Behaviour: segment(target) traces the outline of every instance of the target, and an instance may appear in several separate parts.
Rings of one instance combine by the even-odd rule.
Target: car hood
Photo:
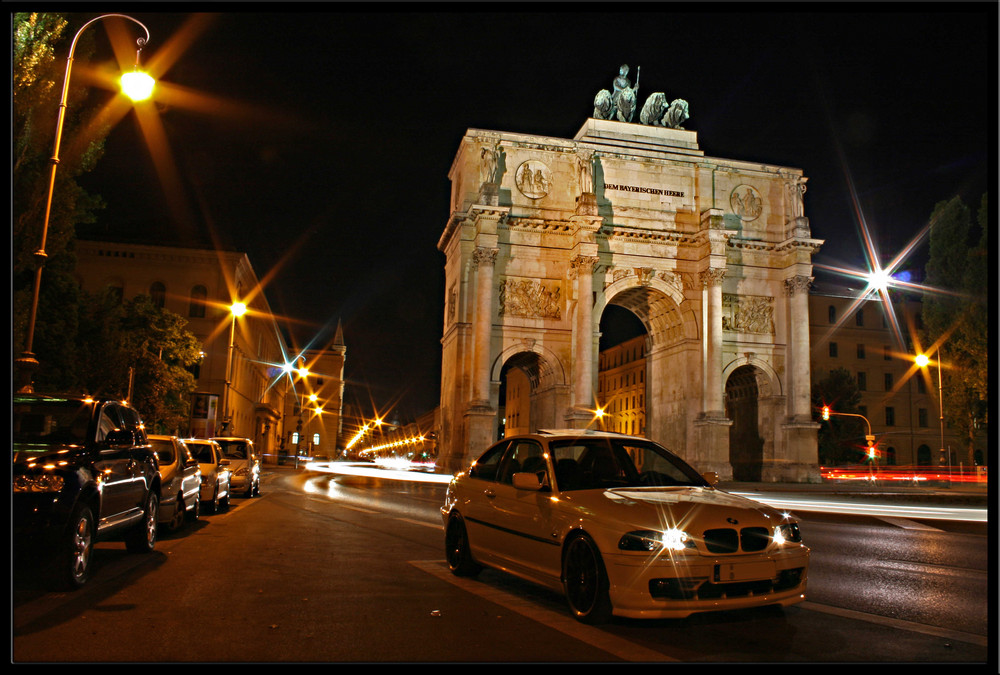
[[[726,527],[758,526],[772,528],[782,522],[782,514],[769,506],[712,488],[700,487],[680,488],[620,488],[605,490],[574,491],[565,494],[565,502],[574,509],[581,511],[581,517],[601,522],[610,527],[624,526],[637,529],[656,529],[671,527],[699,530]]]

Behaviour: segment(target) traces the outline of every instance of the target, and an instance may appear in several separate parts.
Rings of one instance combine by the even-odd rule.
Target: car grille
[[[732,528],[725,528],[706,530],[703,535],[703,540],[708,551],[712,553],[723,554],[743,552],[747,553],[761,551],[766,548],[770,540],[770,534],[767,528],[761,527],[747,527],[740,530]]]
[[[803,578],[805,568],[796,568],[781,571],[775,579],[726,583],[713,583],[704,578],[678,578],[652,579],[649,583],[649,592],[653,598],[675,600],[713,600],[726,598],[747,597],[791,590],[799,586]]]

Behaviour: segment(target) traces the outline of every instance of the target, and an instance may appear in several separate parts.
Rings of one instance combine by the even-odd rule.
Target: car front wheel
[[[73,591],[83,586],[89,578],[91,570],[91,563],[94,541],[94,520],[90,508],[84,505],[78,505],[74,509],[63,540],[57,555],[57,574],[56,581],[60,586]]]
[[[593,541],[585,535],[578,535],[571,540],[567,546],[563,562],[563,581],[568,604],[575,618],[584,623],[597,624],[605,622],[611,617],[612,609],[608,590],[609,586],[607,574],[599,552]]]

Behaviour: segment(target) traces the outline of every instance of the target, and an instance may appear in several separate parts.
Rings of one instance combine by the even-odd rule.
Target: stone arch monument
[[[593,427],[601,317],[609,304],[633,311],[646,328],[646,435],[675,451],[699,469],[732,479],[734,456],[764,480],[818,481],[816,433],[810,406],[810,377],[807,297],[814,255],[822,242],[812,238],[801,207],[805,180],[800,169],[709,157],[699,149],[696,132],[660,125],[589,118],[573,140],[470,128],[462,140],[449,174],[452,186],[450,216],[437,245],[446,257],[438,466],[457,471],[497,439],[500,378],[506,366],[520,369],[532,395],[530,429]],[[734,420],[727,415],[727,388],[743,411],[738,432],[731,437]],[[752,438],[759,446],[750,454],[730,451],[730,439]]]

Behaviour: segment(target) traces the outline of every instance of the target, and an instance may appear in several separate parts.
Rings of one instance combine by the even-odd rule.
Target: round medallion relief
[[[743,221],[753,221],[761,215],[763,208],[763,199],[758,190],[751,186],[747,185],[741,185],[732,190],[730,200],[731,207],[734,213],[740,217]]]
[[[551,172],[545,164],[536,160],[528,160],[519,165],[515,173],[515,183],[519,191],[525,196],[531,199],[537,199],[547,195],[551,187]]]

